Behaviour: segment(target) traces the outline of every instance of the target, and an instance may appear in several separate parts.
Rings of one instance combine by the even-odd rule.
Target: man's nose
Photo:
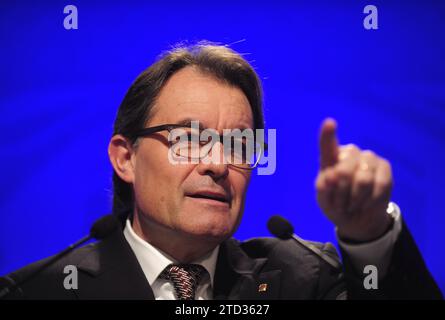
[[[207,155],[201,159],[197,167],[198,171],[201,175],[209,175],[216,180],[221,178],[227,176],[228,172],[228,165],[225,160],[223,144],[220,142],[216,142],[212,147]]]

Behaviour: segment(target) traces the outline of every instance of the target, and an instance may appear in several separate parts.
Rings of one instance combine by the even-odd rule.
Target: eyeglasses
[[[246,170],[251,170],[257,167],[262,155],[267,148],[267,144],[263,142],[257,141],[252,129],[244,129],[242,133],[240,129],[226,130],[223,135],[219,135],[214,129],[205,129],[179,124],[166,124],[138,130],[134,136],[134,142],[140,137],[146,137],[161,131],[169,131],[168,141],[170,149],[175,156],[186,161],[198,162],[207,156],[217,142],[221,143],[223,147],[224,162],[234,167]]]

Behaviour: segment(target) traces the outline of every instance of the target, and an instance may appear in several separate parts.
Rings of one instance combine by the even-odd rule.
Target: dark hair
[[[174,73],[187,66],[197,67],[200,71],[213,76],[217,79],[241,89],[246,96],[252,109],[254,120],[254,129],[264,129],[264,124],[262,102],[262,89],[260,80],[252,67],[242,56],[226,46],[205,42],[200,42],[190,46],[177,46],[163,54],[157,61],[139,75],[127,92],[118,110],[114,125],[113,135],[120,134],[134,142],[136,138],[135,134],[138,130],[143,128],[152,115],[152,108],[162,88],[166,82]],[[113,214],[127,216],[133,209],[133,192],[132,185],[125,182],[114,172],[113,177]]]

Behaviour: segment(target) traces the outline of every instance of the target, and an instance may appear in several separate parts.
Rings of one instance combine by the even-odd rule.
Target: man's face
[[[230,167],[223,163],[175,164],[169,162],[168,157],[167,130],[140,140],[133,156],[135,202],[147,225],[153,228],[167,228],[185,236],[197,237],[209,240],[220,241],[231,235],[239,224],[242,214],[246,192],[250,176],[250,171]],[[253,128],[253,117],[250,105],[246,97],[240,89],[223,83],[208,75],[204,74],[192,67],[186,67],[173,75],[162,89],[153,110],[153,115],[146,127],[180,123],[186,120],[196,120],[206,128],[214,128],[221,134],[224,129],[241,128]],[[224,202],[211,198],[225,198]]]

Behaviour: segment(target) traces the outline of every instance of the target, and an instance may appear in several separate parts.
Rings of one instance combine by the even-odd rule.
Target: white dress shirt
[[[356,271],[362,274],[364,266],[369,264],[377,266],[379,279],[387,273],[393,248],[402,228],[402,224],[400,216],[400,209],[396,204],[391,202],[388,208],[388,212],[394,219],[393,227],[382,237],[374,241],[361,244],[349,244],[341,240],[336,233],[338,244],[347,252]],[[135,255],[153,291],[156,300],[176,300],[173,284],[167,280],[161,279],[158,276],[169,264],[178,263],[174,258],[154,247],[137,235],[132,228],[131,222],[128,218],[124,230],[124,235]],[[213,251],[193,263],[202,265],[208,272],[201,281],[197,288],[195,296],[195,300],[209,300],[213,299],[213,290],[216,265],[219,249],[218,245]]]
[[[146,277],[148,282],[152,289],[156,300],[175,300],[175,290],[172,283],[167,280],[159,278],[160,273],[170,264],[179,263],[174,258],[154,247],[137,235],[132,228],[131,222],[128,218],[124,230],[124,235],[131,248],[135,254],[138,261]],[[198,285],[195,296],[195,300],[209,300],[213,299],[213,285],[217,259],[219,250],[219,245],[213,251],[193,263],[202,265],[208,272],[203,278]]]

